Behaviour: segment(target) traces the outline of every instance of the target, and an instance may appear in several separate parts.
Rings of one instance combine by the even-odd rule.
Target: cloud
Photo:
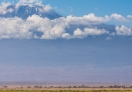
[[[20,38],[20,39],[24,38],[29,39],[31,37],[32,33],[33,32],[29,32],[29,29],[26,22],[25,21],[21,19],[16,17],[17,18],[0,18],[0,39],[5,38]]]
[[[73,37],[68,33],[63,33],[61,37],[67,39],[71,39]]]
[[[110,18],[114,19],[121,22],[127,22],[128,20],[126,18],[119,14],[113,13],[115,14],[111,14]]]
[[[95,28],[96,27],[85,27],[83,30],[79,28],[76,28],[76,30],[72,30],[72,33],[68,33],[66,29],[67,28],[72,24],[75,25],[79,25],[83,23],[83,25],[88,25],[100,23],[103,21],[105,21],[105,18],[96,17],[90,14],[89,15],[81,17],[77,17],[69,16],[65,18],[64,17],[53,19],[55,20],[51,20],[47,18],[43,18],[37,15],[33,15],[29,17],[25,20],[22,19],[17,17],[11,18],[0,18],[0,28],[1,26],[0,33],[0,37],[1,39],[6,38],[10,38],[27,39],[33,39],[31,38],[38,39],[52,39],[63,38],[67,39],[80,38],[84,38],[91,35],[92,36],[94,36],[106,34],[110,35],[111,34],[108,30]],[[124,26],[116,26],[115,30],[117,35],[132,35],[132,33],[131,28],[128,28]],[[92,16],[91,18],[90,20],[90,16]],[[41,35],[38,34],[41,33]],[[81,20],[83,21],[80,21]]]
[[[42,4],[42,0],[21,0],[17,3],[26,4]]]
[[[73,35],[71,35],[68,33],[66,33],[62,34],[62,38],[70,39],[73,38],[84,38],[88,36],[92,36],[99,35],[107,34],[110,32],[108,31],[107,31],[104,29],[90,28],[86,28],[83,30],[82,30],[79,28],[77,28],[73,33]]]
[[[0,36],[1,40],[3,38],[11,38],[28,39],[34,38],[47,39],[53,39],[60,38],[63,33],[65,33],[65,28],[69,25],[66,23],[64,23],[63,19],[59,18],[60,19],[51,20],[47,18],[41,18],[41,17],[37,15],[34,15],[30,17],[26,20],[22,20],[21,18],[14,17],[16,18],[0,18],[0,28],[1,26],[0,32]],[[40,32],[43,34],[41,35],[37,35],[37,33],[38,33]]]
[[[132,22],[132,15],[127,15],[127,20],[128,18],[129,22]]]
[[[53,39],[60,38],[63,33],[65,33],[65,29],[68,25],[68,23],[64,21],[64,18],[60,18],[52,20],[51,20],[47,18],[41,18],[41,17],[37,15],[34,15],[30,17],[27,19],[27,23],[28,22],[32,23],[30,24],[30,28],[35,28],[37,32],[39,32],[43,33],[41,37],[39,38],[44,39]]]
[[[123,25],[121,26],[116,26],[115,31],[116,29],[116,34],[119,35],[128,36],[132,35],[132,29],[127,27]]]
[[[10,12],[10,13],[14,11],[12,8],[7,9],[9,5],[10,7],[11,3],[7,2],[9,3],[4,3],[3,1],[0,5],[0,14],[5,14],[9,12]]]
[[[127,15],[127,18],[132,18],[132,15]]]
[[[42,4],[42,0],[19,0],[19,2],[15,4],[14,4],[10,2],[2,2],[0,5],[0,14],[4,14],[3,15],[8,13],[12,13],[13,11],[17,11],[18,10],[20,6],[27,5],[29,5],[31,7],[37,6],[41,6],[41,8],[37,9],[41,12],[47,12],[51,10],[53,8],[49,5],[44,5]],[[9,8],[9,6],[13,6],[11,5],[15,6],[15,9],[12,7]]]
[[[15,9],[18,10],[21,5],[28,5],[32,7],[35,5],[36,6],[41,6],[43,8],[39,8],[39,11],[42,12],[47,12],[51,10],[53,8],[48,4],[49,5],[44,5],[42,4],[42,0],[21,0],[15,5]]]
[[[74,32],[74,38],[83,38],[88,36],[89,35],[93,35],[91,36],[97,35],[108,34],[109,32],[103,29],[91,28],[86,28],[82,31],[81,29],[77,28]]]
[[[59,7],[54,7],[55,11],[62,13],[64,12],[64,11],[58,8]]]
[[[119,14],[116,14],[116,13],[109,15],[111,16],[106,15],[103,17],[97,16],[92,13],[79,17],[70,15],[66,17],[62,17],[51,20],[48,18],[44,18],[38,15],[33,15],[24,20],[20,18],[16,17],[2,18],[1,16],[0,21],[0,28],[1,26],[0,33],[0,39],[7,38],[26,39],[55,39],[62,38],[67,39],[84,38],[88,36],[94,36],[106,34],[107,35],[123,35],[127,36],[132,35],[132,29],[124,26],[116,26],[115,30],[117,31],[110,33],[109,30],[101,28],[96,28],[96,25],[98,25],[106,23],[113,19],[118,21],[121,22],[128,22],[128,18],[132,18],[131,14],[130,16],[129,14],[126,18]],[[5,14],[10,13],[17,10],[21,5],[28,5],[31,7],[33,7],[33,5],[37,5],[43,7],[38,9],[41,12],[46,12],[52,9],[53,8],[49,5],[43,5],[41,1],[39,0],[21,0],[16,4],[15,5],[15,9],[11,8],[8,7],[13,4],[9,3],[1,3],[0,8],[0,14]],[[73,25],[77,28],[73,29],[72,28],[70,33],[67,29],[68,28],[70,28],[71,25]],[[83,29],[82,27],[81,29],[80,25],[84,25]],[[108,37],[107,39],[109,39]]]
[[[75,38],[80,38],[87,37],[89,35],[97,35],[108,34],[108,31],[104,30],[105,29],[90,28],[86,28],[83,30],[82,30],[78,28],[74,31],[73,29],[73,35],[70,35],[72,34],[66,32],[66,28],[70,25],[71,21],[69,22],[68,23],[67,18],[61,17],[63,18],[59,18],[52,20],[51,20],[47,18],[43,18],[37,15],[34,15],[29,17],[25,20],[22,19],[17,17],[13,18],[0,18],[0,28],[1,26],[0,33],[0,38],[11,38],[28,39],[34,38],[41,39],[51,39],[64,38],[68,39]],[[39,32],[43,33],[41,34],[43,35],[38,35]]]
[[[109,35],[106,39],[107,40],[111,40],[112,39]]]
[[[91,24],[100,24],[106,22],[108,22],[110,20],[109,16],[106,15],[105,17],[98,17],[96,16],[92,13],[90,13],[90,14],[82,16],[83,17],[78,17],[70,15],[66,17],[66,21],[70,23],[71,24],[79,24],[77,25],[82,24],[86,25]]]
[[[45,5],[44,9],[43,7],[44,11],[48,11],[52,9],[53,8],[49,5]]]

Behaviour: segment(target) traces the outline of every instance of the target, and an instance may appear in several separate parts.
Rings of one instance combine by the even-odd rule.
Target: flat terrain
[[[39,89],[33,90],[35,89],[26,90],[28,89],[22,90],[18,89],[20,90],[14,89],[15,90],[11,89],[5,90],[7,89],[3,90],[5,89],[1,90],[0,91],[1,92],[132,92],[132,89],[69,89],[71,90],[65,89],[51,89],[45,90]]]
[[[75,91],[71,90],[73,91],[67,90],[58,91],[48,90],[49,91],[43,90],[1,90],[0,92],[132,92],[132,91],[128,90],[95,90],[81,91]]]

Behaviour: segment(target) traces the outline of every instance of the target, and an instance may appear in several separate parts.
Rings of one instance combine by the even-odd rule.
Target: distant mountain
[[[48,18],[51,20],[62,17],[62,16],[55,12],[51,9],[49,9],[45,10],[44,7],[45,6],[33,5],[18,5],[20,6],[14,5],[8,5],[10,6],[6,7],[7,8],[5,9],[9,11],[5,13],[0,13],[0,17],[8,18],[12,18],[17,17],[21,18],[25,20],[26,19],[30,16],[35,15],[37,15],[43,18],[47,17]],[[104,30],[109,31],[109,34],[111,34],[115,32],[115,27],[117,26],[113,25],[101,24],[90,24],[92,25],[87,24],[83,25],[85,24],[73,24],[75,23],[71,24],[69,22],[69,26],[65,28],[67,34],[68,32],[71,36],[74,35],[74,31],[78,28],[82,30],[84,30],[86,28],[91,28],[106,29]],[[35,30],[37,29],[32,29],[33,34],[34,34],[38,37],[43,37],[41,36],[45,33],[38,31]],[[108,34],[102,34],[104,35],[100,35],[100,37],[104,37],[105,38],[109,36]],[[91,35],[92,37],[94,36],[92,35]]]
[[[50,18],[48,19],[53,19],[61,17],[61,15],[60,15],[55,12],[51,10],[47,11],[42,11],[43,9],[43,7],[35,5],[29,6],[31,5],[22,5],[18,7],[20,8],[16,9],[15,7],[17,6],[13,5],[11,5],[7,7],[7,9],[11,9],[14,11],[10,12],[9,12],[5,14],[0,14],[0,17],[6,17],[4,18],[11,17],[15,17],[16,16],[23,19],[27,19],[30,15],[31,16],[35,14],[40,16],[44,18],[45,17]]]

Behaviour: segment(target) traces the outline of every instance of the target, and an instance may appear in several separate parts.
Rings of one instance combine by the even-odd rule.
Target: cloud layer
[[[98,28],[94,25],[100,25],[106,23],[107,23],[113,20],[120,23],[131,23],[132,16],[130,15],[126,16],[128,17],[123,17],[122,15],[118,14],[115,13],[110,15],[111,16],[105,15],[104,17],[100,17],[96,16],[92,13],[88,14],[81,17],[78,17],[70,15],[66,17],[62,17],[51,20],[45,17],[45,18],[40,17],[42,16],[37,15],[33,14],[35,15],[30,16],[25,20],[22,19],[17,17],[18,16],[14,17],[5,18],[1,17],[0,20],[0,39],[7,38],[27,39],[52,39],[63,38],[67,39],[84,38],[90,36],[104,35],[108,35],[108,38],[111,34],[126,36],[131,36],[132,34],[132,28],[124,26],[124,25],[115,27],[115,32],[109,32],[111,31],[103,28]],[[27,4],[30,5],[34,4],[38,5],[43,6],[43,9],[40,11],[42,12],[49,11],[53,8],[49,5],[43,5],[40,0],[36,1],[37,0],[21,0],[15,5],[17,9],[18,8],[23,4]],[[9,8],[7,7],[13,4],[9,3],[6,3],[2,2],[0,6],[0,14],[6,14],[10,12],[16,11],[11,8]],[[76,28],[70,32],[67,30],[65,29],[70,28],[71,24],[72,25],[76,26]],[[83,28],[79,28],[78,25],[85,25],[85,27]]]
[[[116,26],[115,30],[116,28],[116,34],[119,35],[131,36],[132,34],[132,29],[130,28],[128,28],[123,25],[121,26]]]
[[[11,9],[8,9],[6,8],[12,4],[9,2],[8,3],[2,2],[0,6],[0,14],[6,14],[6,13],[14,11],[14,10],[10,8]]]
[[[64,18],[64,17],[59,18],[52,20],[51,20],[47,18],[43,18],[37,15],[32,15],[34,16],[29,17],[25,20],[22,19],[17,17],[13,18],[0,18],[0,28],[1,26],[0,33],[0,38],[20,38],[24,39],[24,38],[28,39],[32,38],[45,39],[49,39],[64,38],[68,39],[73,38],[83,38],[88,36],[89,35],[97,35],[108,34],[109,32],[104,29],[90,28],[84,28],[84,30],[82,30],[78,28],[75,29],[77,30],[73,30],[73,34],[70,34],[66,32],[66,28],[69,27],[70,24],[76,24],[78,21],[78,24],[81,24],[78,19],[76,20],[73,16],[73,20],[69,19],[69,17]],[[91,21],[86,20],[87,23],[88,21],[89,25]],[[38,33],[42,33],[42,35],[38,35]]]

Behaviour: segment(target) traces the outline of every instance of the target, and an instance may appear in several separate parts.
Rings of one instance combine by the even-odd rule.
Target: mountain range
[[[56,19],[61,17],[65,18],[66,17],[62,16],[51,9],[46,9],[48,10],[43,9],[45,8],[45,6],[37,5],[19,5],[19,6],[11,4],[12,5],[7,6],[6,10],[9,12],[4,13],[0,13],[0,17],[3,18],[12,18],[16,17],[21,18],[24,20],[25,20],[29,17],[33,15],[38,15],[38,16],[43,18],[47,18],[54,21],[54,25],[53,23],[54,26],[49,29],[50,30],[53,31],[51,30],[56,30],[53,28],[60,25],[64,22],[62,21],[61,21],[62,23],[55,22],[59,20],[55,20],[53,19]],[[69,22],[68,27],[65,25],[65,28],[59,31],[62,31],[59,33],[59,36],[61,36],[60,34],[62,34],[61,32],[63,32],[63,30],[66,30],[67,33],[64,35],[63,36],[64,36],[69,39],[69,38],[73,38],[71,37],[68,38],[69,35],[72,35],[70,36],[74,35],[76,29],[76,32],[78,32],[77,29],[78,27],[83,33],[80,34],[79,32],[79,35],[86,36],[84,35],[87,34],[86,35],[90,33],[88,33],[87,32],[85,33],[84,31],[85,28],[90,28],[94,30],[97,28],[97,29],[101,29],[102,30],[100,32],[104,32],[102,31],[104,28],[104,30],[109,31],[110,34],[117,31],[115,31],[116,26],[114,25],[108,25],[103,23],[95,24],[89,24],[91,25],[84,23],[86,24],[80,24],[83,23],[83,20],[78,21],[81,23],[77,24],[76,23],[77,22],[72,21],[74,22],[72,25],[72,23],[70,24]],[[41,32],[37,31],[35,34],[40,37],[42,37],[43,33],[41,35]],[[104,33],[100,33],[104,35],[105,35],[105,37],[105,38],[109,36],[107,33],[105,34],[105,31]],[[96,35],[96,34],[96,33],[91,33],[90,34],[91,36]],[[52,36],[53,36],[57,34],[52,34]],[[50,32],[49,33],[48,31],[49,35],[51,35]],[[46,27],[46,30],[49,30],[47,28]],[[46,33],[43,30],[44,34]],[[77,36],[79,37],[78,34]],[[62,26],[61,28],[63,28]],[[34,30],[33,28],[32,30]],[[97,34],[97,36],[98,34],[97,32]],[[64,21],[65,23],[65,20]],[[59,24],[56,24],[57,23]],[[58,37],[58,34],[57,35]]]
[[[6,9],[11,11],[4,14],[0,14],[0,17],[6,17],[4,18],[13,17],[18,17],[24,19],[26,19],[30,16],[35,15],[33,14],[38,15],[44,18],[45,17],[50,18],[48,19],[53,19],[61,17],[62,16],[52,10],[47,11],[43,11],[43,7],[42,6],[32,5],[33,6],[27,5],[23,5],[19,6],[16,10],[16,6],[14,5],[10,5],[7,7],[8,8]]]

